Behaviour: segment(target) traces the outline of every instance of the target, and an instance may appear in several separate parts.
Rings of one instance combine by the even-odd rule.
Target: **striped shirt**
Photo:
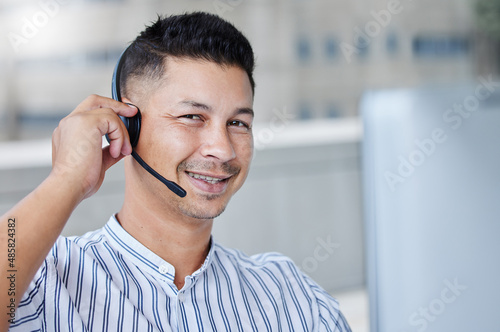
[[[338,303],[315,283],[298,269],[290,259],[280,254],[270,253],[248,257],[239,251],[226,248],[212,240],[209,253],[202,267],[186,278],[184,287],[179,291],[174,283],[174,267],[151,251],[126,232],[113,216],[103,228],[80,237],[60,237],[35,276],[18,307],[11,331],[226,331],[351,331],[339,309]]]

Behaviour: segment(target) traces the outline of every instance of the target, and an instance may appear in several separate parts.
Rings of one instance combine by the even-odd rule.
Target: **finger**
[[[106,146],[108,147],[103,148],[102,159],[102,166],[105,171],[106,171],[112,166],[122,159],[122,158],[126,156],[122,154],[115,158],[110,153],[110,146]]]
[[[109,144],[109,153],[113,158],[117,158],[121,155],[128,155],[132,153],[132,148],[129,137],[128,132],[124,124],[119,117],[115,115],[107,114],[106,116],[102,116],[103,121],[99,129],[102,135],[108,134]]]
[[[96,95],[91,95],[84,100],[76,109],[76,111],[88,111],[100,108],[108,108],[112,110],[117,114],[127,117],[132,117],[137,113],[137,109],[135,106],[126,104],[113,99]]]

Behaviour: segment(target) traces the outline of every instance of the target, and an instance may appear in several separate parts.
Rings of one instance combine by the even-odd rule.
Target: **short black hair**
[[[120,89],[123,93],[127,93],[127,83],[130,78],[147,78],[158,80],[162,79],[165,69],[165,58],[169,56],[182,58],[183,57],[211,61],[221,65],[236,66],[246,71],[252,87],[252,94],[256,88],[253,76],[255,61],[252,48],[246,37],[230,23],[216,15],[202,12],[194,12],[166,17],[159,16],[156,22],[146,28],[131,44],[123,54],[124,60],[120,75]]]

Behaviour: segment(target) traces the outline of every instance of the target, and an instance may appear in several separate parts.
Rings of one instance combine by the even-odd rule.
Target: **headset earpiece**
[[[129,136],[131,144],[133,148],[137,146],[140,134],[141,124],[141,114],[139,108],[132,104],[126,103],[136,107],[138,110],[136,115],[132,117],[128,118],[123,116],[119,116],[127,129]],[[118,101],[122,101],[120,89],[120,79],[121,71],[125,61],[125,54],[128,49],[128,47],[121,55],[114,69],[112,80],[112,98]],[[109,140],[108,136],[106,134],[106,138]]]
[[[132,147],[133,148],[137,146],[140,134],[141,122],[141,114],[139,109],[137,107],[137,112],[135,116],[131,117],[128,117],[120,116],[121,119],[127,129]],[[132,104],[131,104],[129,105],[136,106]]]

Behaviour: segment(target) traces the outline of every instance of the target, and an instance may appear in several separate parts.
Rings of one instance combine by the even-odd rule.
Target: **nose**
[[[236,154],[232,143],[231,138],[226,125],[213,125],[206,128],[205,133],[202,138],[201,153],[204,157],[211,158],[215,158],[222,162],[226,162],[235,158]]]

